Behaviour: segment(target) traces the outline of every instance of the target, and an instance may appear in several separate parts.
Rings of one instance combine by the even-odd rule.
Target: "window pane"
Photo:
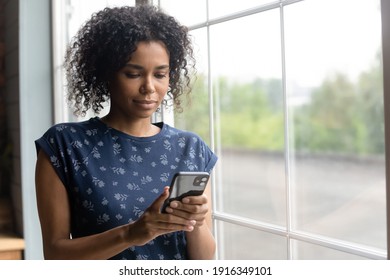
[[[236,1],[216,0],[213,0],[209,1],[209,9],[210,19],[217,18],[226,15],[249,9],[255,7],[261,6],[269,3],[273,3],[276,1],[268,0],[244,0]]]
[[[183,110],[182,112],[174,111],[174,123],[177,128],[193,131],[199,135],[210,145],[210,108],[208,88],[207,55],[207,32],[206,28],[201,28],[190,32],[193,42],[197,73],[192,88],[190,95],[184,95],[181,97]]]
[[[219,259],[226,260],[246,260],[256,260],[264,259],[283,260],[287,259],[287,241],[285,237],[256,230],[220,221],[217,223],[218,241],[218,247]]]
[[[206,0],[195,0],[197,1],[189,0],[160,0],[160,6],[162,9],[170,14],[183,24],[189,26],[196,24],[202,23],[206,22]]]
[[[332,249],[317,245],[296,240],[292,240],[293,254],[293,259],[304,260],[366,260],[367,258]]]
[[[279,10],[272,10],[236,20],[223,23],[211,27],[211,66],[212,72],[215,109],[215,135],[217,150],[220,156],[220,161],[217,181],[218,210],[274,224],[285,226],[285,179],[283,150],[284,146],[281,68]],[[241,31],[250,29],[257,26],[250,34]]]
[[[371,0],[349,1],[330,0],[328,1],[304,1],[285,7],[285,17],[287,88],[289,109],[290,146],[293,228],[382,249],[386,249],[385,178],[383,99],[381,55],[381,41],[380,2]]]

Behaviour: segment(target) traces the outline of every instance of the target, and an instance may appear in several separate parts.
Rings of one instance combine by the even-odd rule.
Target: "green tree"
[[[351,82],[345,74],[338,73],[324,80],[320,87],[312,91],[310,103],[294,109],[293,127],[294,143],[295,148],[299,151],[322,152],[357,154],[376,154],[384,152],[384,140],[383,101],[382,74],[380,66],[380,60],[378,56],[375,64],[367,71],[361,74],[356,83]]]

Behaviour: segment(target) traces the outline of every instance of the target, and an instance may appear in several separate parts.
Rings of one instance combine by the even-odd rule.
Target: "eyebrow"
[[[128,63],[124,66],[127,68],[130,68],[138,70],[142,70],[145,68],[143,67],[142,66],[137,64]],[[169,68],[169,65],[164,65],[166,64],[162,65],[161,65],[155,68],[157,70],[164,70]]]

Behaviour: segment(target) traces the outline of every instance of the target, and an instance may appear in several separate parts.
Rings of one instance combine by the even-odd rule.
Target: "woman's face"
[[[158,41],[151,41],[149,42],[139,42],[136,51],[132,53],[131,58],[124,67],[117,72],[110,83],[111,112],[121,115],[124,117],[133,119],[148,118],[154,113],[161,103],[169,87],[169,55],[163,43]]]

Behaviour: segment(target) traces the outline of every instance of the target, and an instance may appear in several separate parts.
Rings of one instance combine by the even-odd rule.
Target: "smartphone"
[[[171,201],[176,200],[181,200],[185,197],[190,196],[195,196],[203,194],[205,188],[209,180],[210,176],[208,172],[179,172],[174,175],[171,183],[169,191],[169,197],[165,201],[162,208],[162,212],[166,213],[165,209],[170,203]]]

